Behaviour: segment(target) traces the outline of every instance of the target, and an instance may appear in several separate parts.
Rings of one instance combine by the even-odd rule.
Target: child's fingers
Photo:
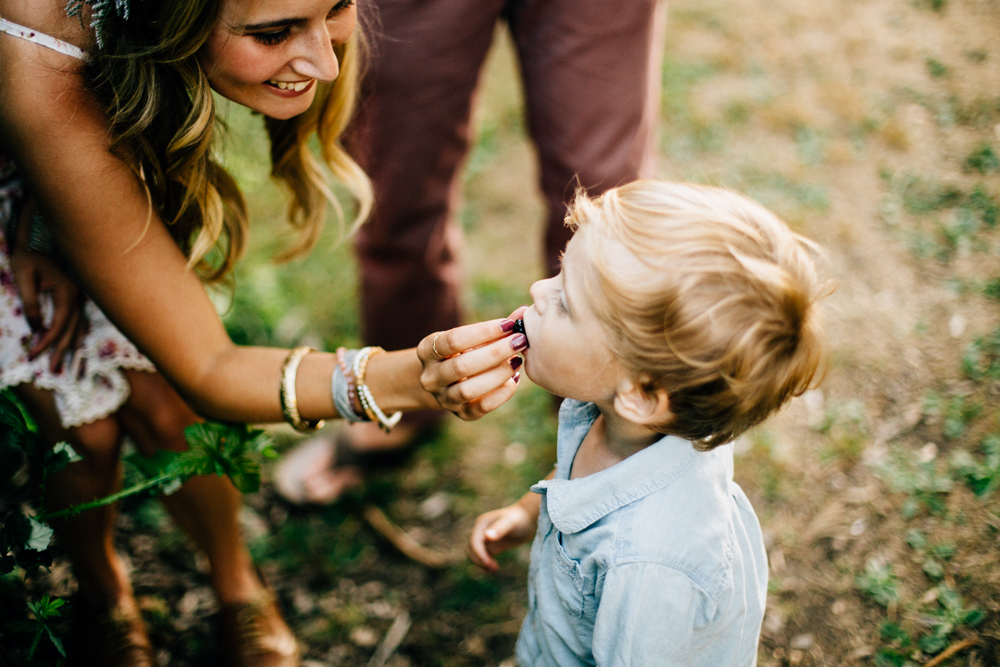
[[[489,571],[497,571],[498,565],[487,550],[485,539],[485,532],[494,520],[495,513],[491,512],[480,516],[476,521],[470,536],[468,548],[470,559],[478,566]]]
[[[494,543],[507,536],[514,526],[514,523],[507,513],[497,518],[484,532],[487,549]],[[498,551],[491,551],[491,553],[498,553]]]

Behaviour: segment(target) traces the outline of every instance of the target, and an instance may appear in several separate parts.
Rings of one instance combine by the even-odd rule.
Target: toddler
[[[816,301],[823,295],[812,258],[817,248],[756,203],[721,189],[646,180],[613,189],[594,201],[580,194],[567,219],[576,232],[564,253],[561,274],[531,286],[532,305],[522,316],[529,347],[524,353],[524,370],[535,383],[565,399],[560,410],[556,469],[514,505],[479,516],[470,539],[470,556],[481,568],[496,571],[495,555],[534,537],[529,577],[528,611],[515,649],[519,666],[721,667],[755,665],[767,586],[767,562],[759,523],[747,498],[733,479],[732,440],[810,386],[825,354]]]

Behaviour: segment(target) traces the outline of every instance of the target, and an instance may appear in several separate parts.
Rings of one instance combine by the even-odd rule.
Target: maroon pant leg
[[[666,5],[656,0],[525,0],[513,3],[510,24],[518,50],[526,93],[529,129],[539,152],[542,191],[547,205],[545,258],[551,276],[559,272],[560,254],[573,233],[563,224],[567,205],[579,184],[592,195],[640,177],[655,176],[655,137],[660,105],[660,82]]]
[[[373,181],[376,202],[372,216],[357,235],[356,248],[361,270],[362,318],[366,343],[396,350],[416,345],[426,334],[460,324],[458,296],[461,277],[458,255],[461,243],[460,229],[449,220],[456,192],[456,171],[468,148],[471,99],[503,5],[503,0],[377,0],[381,25],[371,37],[375,52],[366,78],[361,106],[347,146]]]

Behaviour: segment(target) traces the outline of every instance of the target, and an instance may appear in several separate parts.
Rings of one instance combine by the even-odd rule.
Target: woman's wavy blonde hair
[[[223,279],[245,251],[248,234],[247,202],[236,182],[213,155],[213,144],[217,135],[216,108],[209,81],[196,56],[219,17],[222,0],[132,1],[128,20],[107,19],[102,48],[95,50],[84,71],[89,85],[107,113],[113,149],[135,168],[145,182],[152,203],[160,212],[174,239],[206,283]],[[354,228],[367,217],[373,199],[369,179],[339,143],[354,109],[361,71],[363,32],[359,28],[347,43],[333,47],[340,64],[340,75],[334,83],[320,85],[310,110],[289,120],[265,119],[271,145],[272,173],[292,194],[287,220],[299,232],[296,241],[277,258],[284,261],[308,252],[315,244],[325,223],[327,204],[333,205],[343,230],[346,217],[333,193],[324,166],[347,188],[357,202]],[[318,136],[322,163],[308,147],[311,136]],[[217,259],[206,259],[217,248]]]
[[[595,200],[579,193],[567,220],[585,245],[591,268],[583,274],[588,302],[604,326],[610,350],[645,390],[662,389],[668,393],[670,417],[658,430],[694,441],[696,449],[706,450],[728,442],[761,421],[794,396],[804,393],[821,374],[827,348],[817,301],[830,292],[830,284],[819,279],[814,261],[819,249],[758,204],[729,191],[695,185],[646,180],[615,188]],[[608,252],[616,246],[626,253]]]

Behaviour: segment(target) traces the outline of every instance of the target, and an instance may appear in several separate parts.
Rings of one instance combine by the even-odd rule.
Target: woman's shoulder
[[[85,90],[80,73],[80,60],[24,39],[0,32],[0,142],[14,139],[11,135],[20,131],[36,134],[40,130],[70,123],[79,118],[81,95]],[[75,45],[83,45],[85,34],[78,19],[65,16],[65,0],[0,0],[0,16],[9,21]]]
[[[66,0],[0,0],[0,17],[17,24],[33,29],[57,39],[84,49],[88,47],[91,36],[91,32],[79,18],[69,17],[66,12]]]

